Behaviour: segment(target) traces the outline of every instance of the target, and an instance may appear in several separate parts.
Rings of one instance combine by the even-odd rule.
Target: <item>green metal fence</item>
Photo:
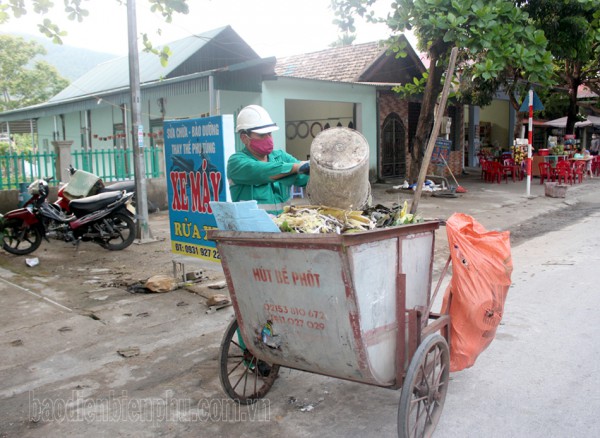
[[[105,181],[115,181],[134,178],[134,156],[132,150],[115,149],[111,150],[104,150],[78,151],[72,153],[73,166],[78,169],[81,169],[100,176]],[[162,148],[145,148],[141,149],[144,155],[145,173],[145,178],[157,178],[163,176],[160,167],[160,157],[162,157]]]
[[[37,153],[26,152],[22,153],[11,153],[0,156],[0,190],[18,189],[21,183],[29,183],[39,178],[52,177],[55,184],[61,178],[56,176],[56,164],[57,154],[53,152]],[[93,150],[91,151],[76,151],[71,154],[72,164],[75,168],[85,170],[98,176],[108,182],[134,178],[134,171],[133,150]],[[163,176],[161,169],[162,148],[143,148],[146,178],[157,178]]]
[[[56,156],[55,152],[38,153],[25,152],[21,153],[11,153],[0,156],[0,190],[17,189],[21,183],[29,183],[36,179],[51,177],[56,180],[55,166]]]

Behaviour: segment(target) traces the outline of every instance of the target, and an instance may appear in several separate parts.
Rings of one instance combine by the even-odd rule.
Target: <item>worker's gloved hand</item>
[[[299,167],[298,172],[300,174],[309,174],[310,172],[310,162],[306,161]]]

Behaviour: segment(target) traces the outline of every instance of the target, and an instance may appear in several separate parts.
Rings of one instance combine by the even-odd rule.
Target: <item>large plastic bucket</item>
[[[370,199],[371,191],[369,180],[369,144],[363,135],[352,129],[341,127],[331,128],[320,132],[311,144],[310,157],[311,174],[307,190],[308,196],[312,204],[329,206],[338,208],[359,210],[366,207]]]

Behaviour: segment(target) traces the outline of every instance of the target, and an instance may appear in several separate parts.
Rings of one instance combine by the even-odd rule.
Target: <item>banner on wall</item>
[[[202,118],[164,121],[165,154],[167,177],[167,186],[172,254],[215,262],[221,262],[215,243],[207,239],[207,231],[217,227],[209,201],[230,201],[226,173],[227,158],[235,152],[234,122],[232,114]]]
[[[452,141],[441,138],[437,138],[434,147],[431,158],[431,163],[441,166],[445,166],[445,164],[449,162],[450,150],[452,145]]]

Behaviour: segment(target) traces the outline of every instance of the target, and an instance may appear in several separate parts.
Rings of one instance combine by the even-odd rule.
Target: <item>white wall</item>
[[[263,82],[262,104],[269,112],[274,121],[285,128],[285,120],[293,120],[286,113],[286,101],[291,100],[312,102],[328,102],[356,104],[356,129],[364,135],[370,147],[369,169],[372,177],[377,176],[377,129],[376,86],[355,84],[287,78],[280,78],[275,81],[267,81]],[[286,129],[281,129],[273,134],[275,145],[286,145]]]

